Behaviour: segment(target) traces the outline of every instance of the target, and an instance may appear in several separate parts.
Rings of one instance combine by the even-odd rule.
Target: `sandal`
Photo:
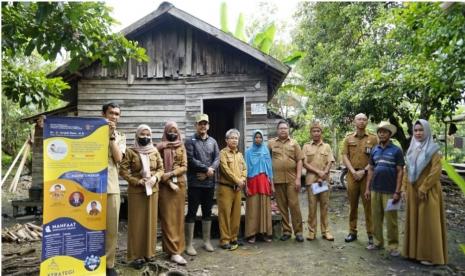
[[[131,267],[138,270],[142,268],[144,266],[145,260],[143,259],[137,259],[133,261],[130,264]]]
[[[256,240],[255,236],[252,237],[247,240],[248,243],[253,244],[254,244]]]
[[[273,242],[271,241],[273,240],[269,237],[265,237],[267,236],[263,237],[263,241],[269,243]]]

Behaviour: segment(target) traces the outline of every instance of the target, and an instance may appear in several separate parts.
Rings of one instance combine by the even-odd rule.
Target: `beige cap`
[[[379,123],[377,130],[382,129],[383,129],[387,130],[391,132],[391,136],[394,136],[397,130],[397,127],[393,125],[386,121],[383,121]]]
[[[209,122],[209,118],[207,114],[200,113],[202,114],[197,114],[195,117],[197,123],[198,123],[202,121],[204,121]]]

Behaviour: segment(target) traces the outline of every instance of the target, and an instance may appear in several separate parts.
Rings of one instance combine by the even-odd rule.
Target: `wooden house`
[[[272,57],[263,53],[244,42],[173,6],[169,3],[163,2],[159,8],[123,30],[122,33],[129,39],[137,41],[141,47],[145,48],[150,61],[141,63],[130,61],[120,69],[112,70],[104,68],[97,62],[74,73],[67,71],[67,64],[58,68],[50,76],[62,76],[72,87],[62,97],[69,102],[69,106],[54,114],[85,116],[101,116],[101,105],[111,101],[121,105],[121,117],[118,129],[126,133],[128,144],[132,144],[136,127],[143,122],[151,126],[155,143],[160,140],[165,121],[172,120],[177,122],[184,137],[192,135],[195,130],[195,114],[203,112],[210,116],[210,129],[209,134],[217,140],[221,148],[225,146],[224,135],[229,128],[237,128],[241,133],[240,149],[243,150],[252,143],[252,130],[262,129],[267,140],[268,119],[266,106],[288,74],[290,68]],[[36,163],[34,183],[42,182],[41,173],[42,166]],[[41,142],[39,136],[33,153],[41,155]]]

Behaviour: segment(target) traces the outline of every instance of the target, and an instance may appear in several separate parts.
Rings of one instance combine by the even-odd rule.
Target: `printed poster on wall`
[[[44,160],[44,195],[42,257],[40,269],[40,275],[105,275],[106,264],[105,253],[106,201],[109,131],[109,126],[104,118],[54,117],[49,117],[45,120],[44,127],[43,156]]]

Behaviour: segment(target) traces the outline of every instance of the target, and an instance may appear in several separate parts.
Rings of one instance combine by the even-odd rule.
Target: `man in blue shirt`
[[[383,233],[383,219],[386,218],[387,224],[388,248],[391,256],[399,256],[398,246],[399,242],[398,233],[397,210],[385,211],[385,209],[388,204],[388,200],[392,199],[393,204],[399,203],[400,197],[400,192],[402,180],[404,161],[402,150],[391,142],[391,138],[396,132],[397,128],[388,122],[381,122],[378,126],[377,132],[379,143],[371,152],[370,156],[365,195],[366,199],[371,201],[373,228],[374,244],[368,245],[367,250],[382,249],[384,244]]]

